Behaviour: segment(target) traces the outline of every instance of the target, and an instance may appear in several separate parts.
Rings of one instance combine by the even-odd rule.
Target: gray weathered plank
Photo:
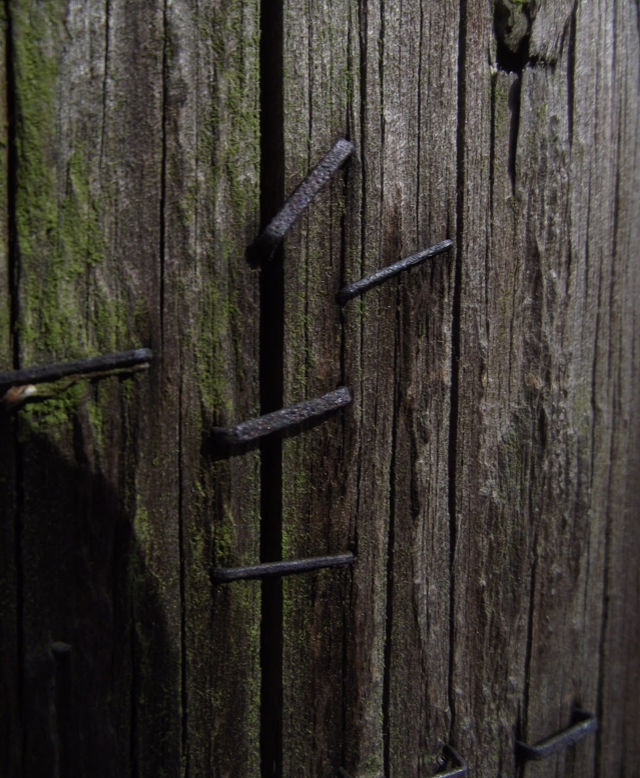
[[[177,401],[168,390],[168,375],[157,359],[150,372],[133,379],[82,382],[21,412],[20,505],[22,586],[22,675],[25,773],[40,774],[177,775],[181,756],[180,682],[179,603],[177,492],[162,489],[175,478]],[[162,352],[162,255],[160,217],[162,195],[163,9],[119,2],[37,6],[18,2],[9,4],[14,60],[16,178],[15,203],[18,325],[17,338],[21,365],[64,359],[142,344]],[[157,720],[163,720],[162,736],[158,737]]]
[[[574,226],[588,261],[593,284],[598,284],[597,325],[593,333],[592,406],[594,435],[592,511],[603,521],[603,549],[599,557],[602,595],[598,638],[597,711],[601,721],[593,767],[601,775],[634,774],[640,764],[640,749],[636,733],[639,708],[637,661],[640,644],[637,619],[638,587],[638,459],[639,423],[636,411],[638,404],[638,309],[640,270],[638,265],[640,160],[638,150],[640,39],[637,3],[625,2],[579,7],[576,28],[576,71],[584,76],[585,89],[575,88],[574,135],[583,147],[577,161],[579,176],[575,195],[584,218]],[[599,40],[595,58],[587,53],[595,36]]]
[[[511,180],[510,140],[517,84],[514,76],[492,72],[486,53],[494,47],[492,3],[464,3],[460,45],[459,147],[458,300],[454,333],[455,360],[453,377],[456,401],[453,418],[452,529],[452,648],[449,686],[453,744],[467,759],[472,771],[481,775],[514,774],[513,737],[522,685],[527,607],[526,576],[529,560],[527,480],[535,455],[530,412],[518,393],[527,391],[521,382],[525,356],[519,348],[513,377],[510,371],[511,350],[509,337],[512,316],[531,292],[521,263]]]
[[[157,358],[146,373],[44,386],[52,395],[0,419],[2,507],[2,745],[0,773],[48,775],[331,775],[343,766],[353,777],[432,775],[445,742],[454,744],[478,776],[623,775],[637,772],[638,530],[638,404],[639,25],[635,0],[576,0],[288,3],[263,6],[263,74],[258,73],[260,8],[254,3],[71,1],[59,7],[14,0],[6,4],[8,48],[0,51],[1,117],[0,196],[0,360],[5,368],[141,346],[151,346]],[[276,191],[290,192],[339,136],[354,141],[354,154],[291,229],[280,254],[262,271],[249,267],[244,250],[256,234],[260,176],[263,218]],[[281,389],[282,406],[323,394],[339,385],[349,386],[354,403],[320,424],[261,452],[219,452],[209,431],[257,416]],[[357,555],[353,567],[311,572],[273,586],[243,580],[213,587],[210,568],[257,563],[261,556],[304,557],[351,550]],[[576,706],[599,714],[599,734],[540,764],[516,767],[514,740],[535,742],[567,726]],[[447,236],[457,241],[452,251],[339,306],[335,294],[343,285]],[[268,491],[260,515],[260,478]]]
[[[330,775],[341,766],[345,706],[343,670],[347,624],[344,609],[351,569],[322,571],[283,580],[283,642],[282,775]],[[341,351],[341,315],[335,296],[342,282],[344,189],[351,163],[348,159],[314,200],[287,236],[283,254],[284,300],[283,405],[318,396],[343,384],[344,368]],[[339,138],[347,136],[348,21],[349,3],[283,4],[283,82],[284,188],[288,194]],[[348,470],[346,432],[352,416],[352,407],[346,408],[309,431],[283,441],[282,494],[282,558],[341,553],[350,549],[349,518],[344,500]]]
[[[245,261],[245,249],[256,234],[259,190],[258,49],[258,3],[234,2],[215,6],[184,0],[168,6],[165,123],[166,147],[164,231],[165,253],[165,352],[172,361],[173,392],[180,403],[179,470],[173,478],[180,495],[183,612],[180,633],[185,658],[182,693],[184,768],[190,775],[237,776],[259,775],[259,720],[260,686],[259,657],[260,583],[239,581],[224,587],[212,587],[211,568],[259,562],[259,454],[255,451],[218,460],[210,449],[211,426],[235,424],[258,414],[258,273]]]
[[[450,595],[449,468],[452,326],[455,248],[400,278],[395,299],[394,434],[388,593],[388,619],[385,710],[387,733],[385,776],[431,775],[435,773],[449,736],[448,672],[450,648]],[[404,254],[443,239],[456,237],[456,140],[458,73],[458,4],[444,1],[404,7],[385,4],[383,77],[385,186],[392,189],[383,197],[396,200],[397,213],[389,217],[399,225],[399,251]]]
[[[283,728],[285,770],[318,775],[340,756],[335,732],[344,714],[344,764],[353,775],[410,774],[418,764],[434,766],[441,747],[447,739],[448,593],[448,510],[448,428],[450,377],[451,262],[445,257],[346,304],[340,320],[333,296],[338,286],[445,237],[455,226],[455,163],[456,25],[451,25],[452,8],[411,9],[412,17],[388,7],[339,7],[292,10],[284,19],[289,68],[285,65],[285,169],[300,177],[310,165],[308,116],[312,142],[316,135],[331,143],[347,114],[356,152],[348,167],[342,247],[340,204],[328,196],[316,203],[288,241],[285,254],[285,391],[293,401],[297,384],[309,395],[343,376],[354,394],[354,408],[346,412],[341,435],[313,431],[306,439],[285,444],[283,495],[285,547],[305,552],[324,535],[358,543],[350,603],[328,602],[330,583],[307,582],[307,598],[292,593],[304,591],[304,583],[285,584],[284,656],[285,718],[297,726]],[[421,594],[407,597],[408,574],[420,579]],[[419,669],[433,686],[427,703],[422,683],[411,677]],[[340,678],[339,640],[346,641],[343,688]],[[392,516],[394,521],[393,552],[389,547]],[[429,609],[438,614],[427,625]],[[427,606],[427,587],[433,598]]]
[[[625,628],[621,619],[614,628],[608,611],[627,585],[612,573],[611,547],[629,509],[631,443],[638,435],[623,413],[631,407],[635,334],[623,321],[632,320],[637,273],[627,245],[620,252],[616,211],[638,210],[632,197],[618,197],[622,158],[632,179],[637,175],[634,145],[617,141],[625,103],[638,104],[634,86],[620,99],[612,85],[637,67],[613,56],[623,25],[612,4],[541,4],[537,9],[529,47],[521,61],[506,59],[500,49],[493,69],[480,53],[491,46],[491,5],[467,5],[463,44],[462,149],[460,364],[457,433],[453,694],[455,698],[454,741],[480,775],[513,774],[513,735],[532,743],[568,726],[573,708],[582,707],[619,720],[611,699],[603,699],[604,645],[620,644]],[[525,770],[526,775],[617,774],[593,737],[575,749]],[[613,676],[625,665],[625,649],[611,660]],[[627,32],[626,48],[638,53]]]

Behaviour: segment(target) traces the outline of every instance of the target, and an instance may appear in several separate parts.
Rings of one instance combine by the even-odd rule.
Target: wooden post
[[[10,776],[174,776],[414,778],[452,766],[452,745],[476,776],[615,778],[640,771],[639,592],[640,296],[640,25],[635,0],[439,0],[198,3],[194,0],[40,3],[6,0],[0,13],[0,372],[137,348],[153,352],[148,369],[66,376],[0,406],[0,774]],[[340,386],[341,408],[312,424],[222,451],[213,431],[332,392]],[[256,237],[317,162],[342,137],[354,147],[268,256]],[[215,580],[213,570],[338,555],[342,565],[260,580]],[[452,247],[350,299],[338,298],[343,286],[447,238]],[[528,764],[536,745],[574,724],[588,710],[599,722],[578,727],[584,739]]]

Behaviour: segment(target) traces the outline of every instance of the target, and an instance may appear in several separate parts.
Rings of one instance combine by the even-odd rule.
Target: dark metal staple
[[[252,263],[256,264],[262,260],[269,259],[277,246],[290,228],[329,180],[333,174],[350,155],[354,148],[353,143],[341,138],[310,172],[301,184],[297,187],[265,229],[247,249],[247,256]]]
[[[232,427],[213,427],[212,434],[214,446],[226,448],[242,446],[273,433],[300,426],[312,420],[317,419],[348,405],[352,402],[352,397],[347,387],[341,387],[336,390],[311,400],[302,401],[290,407],[278,410],[246,421]]]
[[[598,721],[596,717],[584,711],[574,711],[574,723],[564,730],[534,745],[527,744],[516,740],[516,755],[522,761],[538,761],[549,757],[579,742],[590,733],[596,731],[598,727]]]
[[[318,569],[348,565],[353,563],[355,558],[352,552],[343,554],[267,563],[248,566],[228,568],[215,568],[212,572],[212,577],[215,582],[224,583],[240,580],[263,578],[271,576],[278,576],[298,574]]]
[[[434,778],[460,778],[467,775],[468,771],[468,766],[455,749],[449,745],[445,745],[443,749],[445,755],[455,763],[455,768],[442,772],[438,772]]]
[[[453,247],[453,242],[447,239],[417,253],[404,258],[388,266],[382,268],[342,288],[337,295],[337,299],[340,304],[380,284],[405,270]]]
[[[152,351],[146,347],[132,350],[114,353],[67,362],[19,369],[0,373],[0,386],[7,386],[27,384],[34,384],[57,380],[64,377],[81,374],[102,372],[133,367],[151,361],[152,357]]]
[[[441,771],[435,774],[433,778],[460,778],[467,775],[468,771],[468,767],[465,761],[460,756],[455,749],[448,745],[445,745],[443,749],[444,754],[452,761],[456,762],[456,766],[452,769],[443,772]],[[339,778],[350,778],[349,773],[342,766],[338,771]]]

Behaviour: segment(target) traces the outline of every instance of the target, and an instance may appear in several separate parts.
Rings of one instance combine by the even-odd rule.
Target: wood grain
[[[438,0],[228,3],[71,0],[63,4],[9,0],[0,11],[0,365],[7,369],[145,346],[155,352],[148,372],[46,384],[43,397],[0,419],[0,620],[0,773],[13,776],[328,776],[344,770],[353,778],[432,775],[443,765],[443,745],[455,746],[476,776],[617,778],[638,773],[639,509],[640,291],[639,11],[635,0]],[[311,428],[252,450],[220,453],[210,432],[333,390],[347,385],[354,403]],[[263,224],[340,136],[353,142],[355,151],[290,229],[280,250],[261,267],[252,267],[244,254]],[[238,581],[215,586],[211,568],[352,552],[354,565],[310,572],[278,582]],[[540,764],[516,764],[515,740],[535,743],[567,727],[576,707],[598,715],[599,733]],[[447,237],[455,248],[341,305],[335,297],[342,286]]]
[[[526,60],[511,74],[483,62],[479,52],[488,48],[489,7],[469,4],[465,20],[462,148],[460,390],[457,420],[455,618],[452,688],[458,701],[454,713],[454,741],[480,775],[514,774],[512,736],[534,743],[567,727],[575,707],[599,712],[604,719],[620,715],[601,699],[602,641],[610,640],[608,609],[613,587],[621,596],[623,583],[612,584],[606,559],[615,521],[608,517],[613,505],[627,505],[630,458],[620,440],[617,409],[630,406],[631,374],[626,372],[637,335],[620,322],[624,305],[620,278],[631,295],[637,281],[636,267],[617,253],[616,218],[618,159],[636,160],[630,145],[619,151],[620,121],[613,88],[618,14],[610,4],[581,3],[572,8],[540,4]],[[592,737],[572,750],[523,771],[528,776],[617,774],[598,755],[602,746]],[[598,40],[595,53],[586,40]]]
[[[184,769],[188,775],[257,775],[259,771],[259,720],[260,686],[259,657],[260,584],[241,581],[221,588],[212,585],[211,568],[259,562],[259,452],[219,459],[212,457],[210,438],[213,425],[230,426],[258,414],[258,273],[245,261],[245,250],[257,232],[259,183],[258,58],[258,3],[235,2],[214,6],[184,0],[168,7],[166,64],[164,237],[165,245],[165,350],[171,362],[172,394],[179,402],[180,421],[175,442],[180,468],[173,481],[179,495],[182,613],[180,632],[184,652],[181,697],[177,702],[182,716]]]
[[[179,622],[177,499],[171,491],[156,499],[161,482],[170,483],[178,463],[168,439],[175,438],[177,402],[166,393],[167,378],[158,361],[144,378],[77,386],[24,412],[21,419],[21,467],[23,704],[25,773],[56,774],[175,774],[180,762],[180,719],[175,701],[180,681],[180,645],[174,641]],[[162,352],[161,234],[163,19],[161,10],[116,2],[108,4],[28,7],[20,2],[10,6],[14,50],[15,94],[16,193],[18,341],[21,364],[64,359],[142,344]],[[157,719],[164,720],[162,737],[157,736]]]
[[[16,282],[2,287],[14,297],[20,365],[51,361],[141,345],[150,346],[156,355],[150,372],[136,377],[81,383],[20,413],[17,487],[18,571],[17,591],[22,699],[15,712],[24,722],[24,773],[60,775],[182,775],[185,769],[255,772],[257,761],[257,601],[255,588],[226,595],[215,603],[207,571],[218,556],[257,554],[257,458],[214,464],[206,451],[209,426],[256,410],[256,316],[244,318],[255,301],[256,281],[244,262],[244,249],[257,227],[257,30],[255,9],[234,7],[221,14],[200,14],[187,3],[153,7],[132,3],[97,3],[29,8],[23,3],[9,4],[15,98],[15,263],[19,270]],[[221,70],[230,73],[226,84],[213,75]]]
[[[283,580],[282,715],[282,775],[333,775],[342,764],[345,698],[343,667],[346,638],[344,604],[347,598],[351,569],[323,571]],[[283,405],[319,396],[343,384],[343,374],[340,309],[334,297],[340,287],[343,260],[344,196],[351,163],[349,159],[307,209],[286,239],[283,255],[284,340],[283,345]],[[349,4],[283,4],[283,84],[284,190],[289,194],[338,138],[346,137],[348,54],[346,43]],[[344,457],[349,448],[345,436],[352,414],[351,405],[308,432],[283,441],[282,490],[282,558],[296,558],[322,554],[336,554],[351,550],[348,510],[344,503],[347,469]]]
[[[449,741],[448,669],[450,646],[450,574],[451,538],[449,529],[450,439],[455,248],[414,273],[410,272],[400,279],[396,293],[394,433],[392,457],[390,551],[388,566],[388,624],[386,654],[387,691],[385,700],[388,733],[385,776],[432,775],[439,766],[444,745]],[[399,208],[401,254],[445,238],[456,239],[456,136],[458,76],[458,3],[444,2],[422,4],[409,11],[386,4],[384,8],[384,129],[385,187],[392,185],[385,198],[394,196]],[[417,31],[411,36],[405,35],[408,28]]]

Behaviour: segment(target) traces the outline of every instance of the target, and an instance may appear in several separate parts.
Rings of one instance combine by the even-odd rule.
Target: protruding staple
[[[354,149],[354,145],[345,139],[340,139],[312,170],[287,200],[282,207],[260,235],[247,249],[247,256],[250,262],[256,264],[271,257],[275,249],[290,228],[329,180],[333,174],[350,155]]]
[[[340,304],[380,284],[405,270],[453,247],[453,242],[447,239],[417,253],[404,258],[390,265],[380,269],[347,286],[343,287],[337,294],[337,299]]]
[[[459,778],[462,776],[466,776],[468,772],[468,766],[455,749],[449,745],[445,745],[443,749],[444,754],[454,765],[452,769],[448,769],[443,772],[438,772],[436,775],[437,778]]]
[[[533,746],[516,740],[516,754],[518,759],[522,761],[537,761],[545,759],[579,742],[589,734],[596,731],[598,727],[598,722],[596,717],[584,711],[575,711],[573,715],[573,723],[566,729],[559,733],[539,742]]]
[[[460,756],[455,749],[448,745],[444,745],[443,750],[446,760],[454,763],[454,767],[445,771],[440,771],[435,774],[434,778],[459,778],[468,774],[468,767],[466,763]],[[349,774],[342,766],[338,771],[339,778],[351,778]]]
[[[342,566],[352,564],[355,558],[352,552],[337,555],[258,564],[259,565],[230,568],[215,568],[212,572],[212,577],[215,583],[224,583],[244,579],[255,579],[273,576],[280,576],[297,574],[319,569]]]
[[[74,375],[106,372],[114,370],[134,367],[152,361],[152,351],[146,347],[127,351],[80,359],[75,361],[26,368],[0,373],[0,386],[7,386],[42,383]]]
[[[298,403],[290,407],[275,411],[241,423],[232,427],[214,427],[212,433],[214,449],[222,449],[244,447],[264,437],[280,431],[292,430],[300,428],[348,405],[352,402],[352,397],[347,387],[342,387],[316,398]]]

